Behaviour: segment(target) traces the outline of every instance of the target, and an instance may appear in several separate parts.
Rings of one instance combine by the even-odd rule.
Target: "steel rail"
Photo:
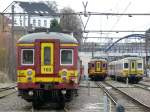
[[[62,110],[64,110],[64,112],[69,112],[69,108],[68,110],[66,107]]]
[[[131,96],[129,95],[125,92],[124,92],[110,84],[105,82],[105,84],[111,87],[116,90],[117,90],[126,96],[131,99],[145,108],[149,110],[150,110],[150,105],[147,105],[137,100]]]
[[[18,86],[9,86],[11,87],[6,87],[0,88],[0,92],[6,91],[12,89],[13,89]]]
[[[102,84],[103,83],[99,82],[101,83],[95,82],[96,83],[98,87],[100,87],[111,100],[111,102],[112,100],[114,104],[117,105],[117,101],[110,93]]]
[[[6,87],[0,88],[0,94],[1,92],[0,96],[0,100],[1,99],[12,94],[18,92],[16,91],[10,91],[16,88],[16,84],[15,86]],[[4,93],[2,92],[7,92],[5,91],[9,91],[8,93]],[[2,95],[2,93],[3,93],[3,94]]]
[[[145,90],[148,91],[150,91],[150,89],[147,88],[150,87],[149,85],[139,84],[134,84],[134,86]]]

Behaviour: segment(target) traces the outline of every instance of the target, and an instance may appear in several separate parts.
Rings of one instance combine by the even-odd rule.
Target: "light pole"
[[[145,73],[147,78],[148,76],[147,70],[149,69],[148,66],[148,59],[149,61],[148,56],[148,51],[147,51],[149,47],[148,44],[149,46],[149,41],[150,35],[149,31],[146,31],[146,35],[145,33],[146,37],[145,40]]]
[[[12,80],[15,81],[16,69],[15,64],[16,66],[15,62],[16,63],[15,59],[16,61],[15,54],[15,50],[14,39],[15,41],[14,36],[14,10],[15,6],[13,5],[11,6],[12,12],[12,19],[11,23],[12,21],[11,32],[11,40],[10,38],[11,42],[10,45],[11,43],[10,48],[10,63],[9,67],[10,69],[9,74],[12,74],[10,75]]]

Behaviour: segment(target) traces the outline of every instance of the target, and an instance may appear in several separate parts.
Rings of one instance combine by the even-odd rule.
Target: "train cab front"
[[[17,61],[18,59],[17,73],[18,87],[19,95],[23,97],[25,99],[30,101],[35,94],[43,94],[43,92],[53,92],[60,91],[64,92],[64,90],[70,90],[77,89],[78,87],[78,82],[77,61],[77,50],[75,45],[71,46],[71,48],[68,48],[68,45],[64,44],[60,44],[60,41],[56,39],[36,39],[34,43],[26,44],[18,43],[17,46]]]

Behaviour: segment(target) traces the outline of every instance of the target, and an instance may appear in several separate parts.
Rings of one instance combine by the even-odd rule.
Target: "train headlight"
[[[65,71],[63,71],[61,76],[64,77],[68,76],[67,75],[67,72]]]
[[[67,70],[63,70],[61,74],[61,78],[64,80],[68,79],[67,78]]]
[[[71,77],[70,80],[71,83],[77,83],[77,81],[75,77]]]
[[[31,82],[32,81],[32,77],[28,77],[27,80]]]
[[[28,69],[27,71],[27,75],[32,75],[33,71],[32,73],[32,69]]]
[[[33,96],[34,92],[33,94],[33,91],[30,91],[28,92],[29,96]]]
[[[62,74],[62,76],[66,76],[67,75],[67,71],[63,71]]]
[[[62,90],[61,92],[64,96],[66,94],[66,90]]]

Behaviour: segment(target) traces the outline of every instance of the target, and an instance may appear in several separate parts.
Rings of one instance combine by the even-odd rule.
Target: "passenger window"
[[[21,64],[24,65],[33,65],[34,63],[34,50],[32,49],[22,49],[21,58]]]
[[[142,63],[138,63],[138,68],[142,68]]]
[[[128,68],[128,63],[124,63],[124,68]]]
[[[44,47],[44,65],[50,65],[51,63],[51,51],[50,47]]]
[[[72,66],[73,62],[73,50],[71,49],[62,49],[61,52],[61,63],[62,65],[69,64],[70,65],[71,64]]]

